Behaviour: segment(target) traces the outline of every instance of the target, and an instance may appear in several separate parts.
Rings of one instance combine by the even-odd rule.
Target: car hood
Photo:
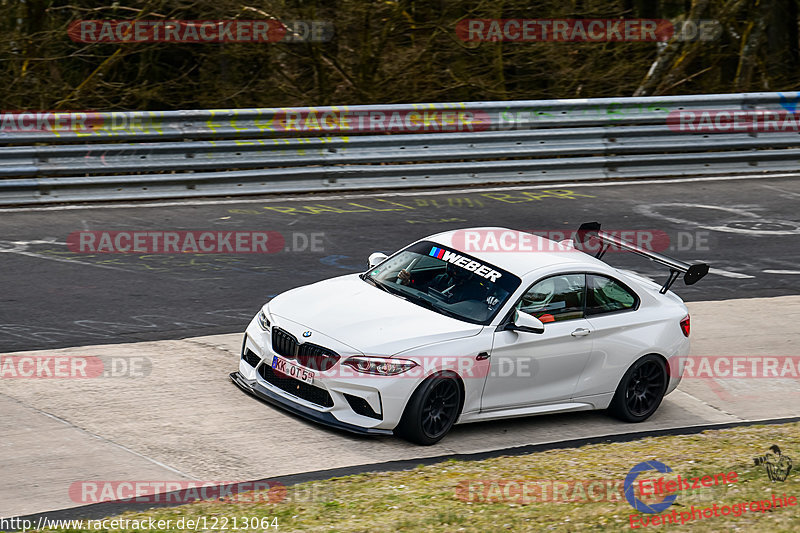
[[[302,325],[310,330],[319,332],[366,355],[390,356],[423,345],[479,334],[483,326],[464,322],[438,313],[386,292],[360,279],[357,273],[322,281],[285,292],[269,302],[269,312],[276,317],[281,317]]]

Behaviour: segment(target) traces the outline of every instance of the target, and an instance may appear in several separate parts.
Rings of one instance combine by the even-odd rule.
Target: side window
[[[567,274],[548,277],[535,283],[523,296],[517,306],[518,311],[528,313],[545,323],[579,318],[583,316],[585,274]]]
[[[637,297],[627,288],[619,282],[604,276],[590,274],[586,276],[588,282],[586,315],[594,315],[626,310],[635,308],[637,304]]]

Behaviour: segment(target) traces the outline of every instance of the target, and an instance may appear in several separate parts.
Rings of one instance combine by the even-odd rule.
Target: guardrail
[[[800,93],[751,93],[745,94],[531,101],[154,112],[3,113],[0,123],[0,205],[56,203],[122,199],[168,198],[376,188],[684,176],[797,171],[800,166],[800,125],[791,122]],[[732,125],[727,132],[680,129],[680,113],[703,111],[771,111],[775,126],[768,131],[732,127],[738,118],[729,112],[716,126]]]

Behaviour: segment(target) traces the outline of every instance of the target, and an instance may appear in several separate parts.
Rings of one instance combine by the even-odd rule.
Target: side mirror
[[[368,257],[369,269],[373,268],[381,263],[389,257],[385,254],[380,252],[374,252]]]
[[[527,313],[520,313],[516,311],[514,320],[506,325],[506,330],[540,334],[544,333],[544,325],[540,320]]]

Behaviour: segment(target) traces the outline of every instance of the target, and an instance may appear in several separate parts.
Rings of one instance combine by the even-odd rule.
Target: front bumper
[[[358,434],[385,435],[393,435],[393,430],[373,428],[367,428],[343,422],[335,418],[331,413],[317,411],[295,403],[271,391],[254,380],[247,380],[238,371],[230,374],[231,380],[242,390],[254,396],[306,419],[334,428]]]
[[[391,434],[401,419],[406,404],[422,377],[395,376],[384,377],[361,374],[339,363],[326,371],[316,371],[313,385],[298,393],[286,387],[287,383],[275,383],[262,367],[270,367],[275,353],[273,348],[271,331],[266,333],[254,319],[247,328],[239,364],[239,376],[252,394],[265,393],[270,397],[265,400],[311,420],[363,434]],[[340,355],[342,361],[355,353],[352,349],[317,331],[313,331],[313,338],[317,344],[331,349]],[[299,339],[307,328],[281,317],[270,316],[273,328],[277,326]],[[351,403],[353,399],[360,404],[358,409]],[[301,384],[290,377],[291,385]],[[250,351],[253,357],[242,357]]]

